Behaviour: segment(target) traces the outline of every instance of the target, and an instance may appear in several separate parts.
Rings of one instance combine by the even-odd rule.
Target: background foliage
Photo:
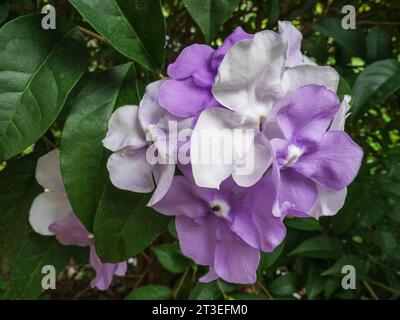
[[[400,298],[400,252],[399,248],[400,202],[400,103],[399,99],[400,77],[400,5],[399,1],[305,0],[299,1],[251,0],[162,0],[88,0],[52,1],[12,0],[0,6],[0,298],[34,298],[191,299],[395,299]],[[304,34],[303,51],[320,64],[333,66],[341,75],[340,94],[353,92],[352,113],[347,123],[347,130],[366,153],[358,179],[350,187],[345,207],[334,218],[287,220],[288,234],[283,244],[270,254],[263,254],[256,286],[237,286],[218,281],[207,284],[198,283],[197,278],[206,271],[180,254],[173,221],[145,207],[148,196],[117,190],[109,183],[104,161],[110,156],[100,143],[106,132],[108,119],[115,108],[127,103],[138,103],[146,84],[166,75],[165,69],[188,44],[207,42],[216,47],[238,24],[251,34],[269,27],[276,30],[278,20],[291,20]],[[93,272],[87,265],[87,250],[60,246],[55,239],[41,237],[32,233],[27,217],[31,202],[41,190],[33,178],[37,158],[57,146],[61,149],[62,170],[67,192],[75,213],[95,236],[97,251],[104,261],[113,262],[135,257],[126,277],[115,280],[107,292],[94,291],[89,285]],[[44,293],[40,290],[41,265],[54,264],[60,272],[56,290]],[[56,31],[40,29],[41,16],[35,16],[47,1],[55,6],[58,17]],[[357,11],[357,30],[345,30],[340,27],[342,5],[353,4]],[[341,266],[351,264],[357,268],[357,290],[341,289]]]

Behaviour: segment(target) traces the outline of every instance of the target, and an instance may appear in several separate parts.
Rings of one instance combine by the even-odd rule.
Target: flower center
[[[229,206],[226,202],[218,199],[216,199],[211,202],[211,209],[216,216],[220,218],[227,218],[227,215],[228,217],[230,207]]]
[[[286,158],[284,162],[284,167],[290,167],[294,165],[302,154],[302,150],[296,146],[294,145],[289,145],[288,148],[288,153]]]
[[[145,129],[146,140],[149,142],[156,142],[157,134],[157,127],[155,125],[151,124]]]
[[[263,131],[264,128],[264,124],[267,118],[267,116],[265,115],[260,115],[259,118],[259,130],[260,132]]]

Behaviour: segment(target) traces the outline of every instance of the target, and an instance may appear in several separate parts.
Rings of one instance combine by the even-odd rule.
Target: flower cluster
[[[184,49],[174,63],[168,66],[168,79],[149,84],[140,106],[126,106],[116,110],[109,123],[109,130],[103,144],[114,153],[109,159],[108,168],[112,182],[118,187],[136,192],[148,192],[153,190],[155,180],[157,188],[149,205],[162,214],[175,216],[176,228],[182,252],[198,264],[208,266],[210,271],[199,280],[209,281],[219,278],[235,283],[255,283],[260,251],[271,252],[283,241],[286,233],[283,219],[288,216],[317,218],[323,215],[335,215],[344,204],[347,187],[356,176],[364,153],[344,131],[344,123],[349,107],[350,97],[346,95],[341,104],[337,95],[339,75],[332,67],[317,65],[302,54],[300,50],[302,35],[290,22],[279,22],[279,32],[265,31],[250,35],[238,27],[218,49],[195,44]],[[176,120],[178,130],[192,128],[187,141],[177,139],[172,145],[171,132],[166,132],[167,121]],[[150,164],[147,157],[149,149],[156,150],[159,157],[174,159],[174,162]],[[185,163],[179,156],[183,148],[190,161]],[[176,163],[181,175],[174,176]],[[206,157],[209,161],[198,161]]]

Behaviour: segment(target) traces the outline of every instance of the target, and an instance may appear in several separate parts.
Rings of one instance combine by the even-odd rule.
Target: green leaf
[[[340,101],[342,101],[345,95],[353,96],[352,95],[352,91],[351,87],[345,78],[341,77],[338,85],[337,94],[340,99]]]
[[[103,261],[112,262],[122,261],[136,255],[147,247],[157,238],[160,233],[166,229],[170,218],[157,213],[151,208],[147,206],[149,199],[149,195],[145,195],[122,190],[115,188],[110,182],[104,192],[97,211],[94,226],[94,236],[96,240],[96,251]]]
[[[298,287],[296,275],[295,275],[291,273],[287,273],[287,274],[280,276],[272,281],[272,282],[269,287],[269,290],[274,297],[274,295],[279,296],[288,296],[292,297],[293,293],[297,291]]]
[[[268,20],[267,25],[268,27],[272,28],[276,23],[279,17],[279,13],[280,9],[279,4],[279,0],[263,0],[261,3],[264,12]]]
[[[169,243],[164,244],[157,246],[153,246],[152,249],[156,255],[159,261],[164,268],[173,273],[180,273],[184,271],[191,264],[190,260],[183,256],[179,249],[178,245]]]
[[[160,0],[133,0],[129,1],[123,0],[70,0],[70,2],[91,25],[99,33],[110,42],[113,47],[122,54],[131,59],[137,62],[150,71],[159,72],[162,66],[164,57],[165,33],[165,24],[160,4]]]
[[[372,62],[389,58],[391,57],[391,36],[389,32],[387,32],[385,28],[381,26],[373,26],[369,31],[366,39],[367,61],[371,63]]]
[[[163,285],[145,285],[147,286],[143,286],[136,289],[125,297],[125,300],[166,300],[170,299],[172,294],[172,290],[168,287]]]
[[[35,178],[35,170],[37,160],[41,153],[35,152],[10,163],[5,169],[0,172],[0,266],[0,275],[8,273],[12,265],[26,234],[30,229],[28,221],[29,210],[34,199],[42,190],[37,184]]]
[[[311,265],[308,270],[306,288],[307,298],[310,299],[315,299],[324,289],[325,284],[326,280],[322,276],[321,278],[320,272],[315,264],[311,264]]]
[[[10,299],[35,299],[39,297],[43,290],[41,284],[44,274],[41,273],[43,266],[48,265],[53,265],[57,273],[61,273],[73,254],[73,247],[64,246],[60,245],[54,237],[45,237],[32,233],[25,241],[15,261],[12,271],[9,289]]]
[[[341,25],[341,18],[333,17],[324,17],[312,26],[313,29],[320,32],[325,36],[334,38],[339,45],[346,51],[353,56],[358,57],[365,57],[365,41],[363,33],[360,28],[354,29],[343,29]]]
[[[276,247],[274,251],[270,253],[267,253],[261,252],[260,257],[260,262],[257,270],[258,278],[262,280],[263,272],[265,269],[269,268],[275,264],[282,254],[285,246],[283,241],[278,247]]]
[[[67,194],[75,213],[88,230],[92,230],[95,213],[108,176],[105,166],[107,155],[102,143],[107,131],[109,118],[115,108],[125,104],[135,104],[139,100],[136,86],[135,71],[133,65],[129,63],[101,73],[88,82],[76,99],[70,114],[66,121],[61,141],[61,169]]]
[[[325,276],[343,277],[342,270],[343,266],[347,265],[351,265],[355,267],[356,272],[357,276],[357,279],[361,279],[365,274],[365,268],[362,261],[358,256],[353,255],[349,255],[339,259],[332,267],[325,271],[320,275]]]
[[[338,259],[342,254],[342,246],[340,240],[326,236],[319,236],[306,240],[293,250],[289,255],[302,256],[314,258],[331,259]]]
[[[4,22],[7,18],[9,13],[9,8],[8,6],[4,4],[0,4],[0,24]]]
[[[289,227],[297,230],[308,231],[317,231],[321,229],[321,227],[318,221],[312,218],[292,218],[290,219],[285,219],[285,225]]]
[[[251,294],[243,292],[235,292],[231,294],[229,296],[235,300],[268,300],[267,297],[261,295]]]
[[[193,289],[189,297],[190,300],[214,300],[218,298],[219,296],[219,290],[216,281],[213,281],[208,283],[204,283],[198,282]]]
[[[375,62],[367,66],[358,76],[353,86],[353,92],[355,99],[352,111],[352,117],[355,119],[360,116],[364,109],[375,106],[397,91],[400,87],[400,62],[393,59],[388,59]]]
[[[240,2],[239,0],[206,0],[202,1],[194,0],[183,0],[190,14],[194,20],[199,26],[204,36],[207,43],[212,41],[219,29],[223,24],[231,15]]]
[[[42,15],[31,15],[17,18],[4,25],[0,30],[0,103],[1,107],[0,118],[0,158],[11,158],[32,144],[47,131],[57,117],[66,100],[68,94],[81,77],[85,69],[87,57],[85,43],[82,35],[75,25],[64,19],[58,18],[56,30],[44,30],[41,26]]]

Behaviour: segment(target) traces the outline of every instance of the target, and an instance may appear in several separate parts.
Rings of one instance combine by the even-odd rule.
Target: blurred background
[[[183,0],[162,0],[163,13],[166,20],[167,48],[162,76],[166,76],[165,67],[174,60],[183,48],[194,43],[208,43],[217,47],[238,25],[251,34],[266,29],[277,30],[277,20],[290,20],[303,34],[302,48],[304,53],[319,64],[333,66],[341,74],[340,92],[353,95],[351,114],[346,123],[346,130],[363,149],[365,154],[361,170],[356,180],[349,188],[345,206],[336,216],[323,218],[318,221],[311,219],[287,219],[288,233],[286,241],[271,254],[264,254],[259,268],[257,285],[237,286],[218,281],[200,285],[196,279],[205,271],[181,255],[177,242],[173,224],[147,249],[132,260],[126,278],[116,278],[108,291],[102,292],[90,288],[93,271],[79,256],[68,265],[58,281],[56,290],[43,294],[43,299],[136,299],[150,298],[269,299],[399,299],[400,292],[400,91],[400,1],[304,0],[300,1],[254,0],[226,0],[234,9],[226,15],[217,16],[221,24],[212,32],[202,32],[204,26],[188,8]],[[129,61],[100,39],[67,0],[51,1],[13,0],[0,5],[0,25],[20,15],[37,12],[47,3],[54,5],[58,14],[75,21],[86,35],[90,59],[89,71],[103,70]],[[356,290],[342,290],[342,266],[351,264],[356,268]],[[356,11],[356,30],[345,30],[340,26],[344,15],[340,10],[346,5],[353,5]],[[154,75],[136,65],[141,87],[154,80]],[[62,115],[49,134],[52,141],[58,144],[63,121]],[[3,264],[0,291],[6,286],[10,266]],[[68,103],[62,114],[68,114]]]

